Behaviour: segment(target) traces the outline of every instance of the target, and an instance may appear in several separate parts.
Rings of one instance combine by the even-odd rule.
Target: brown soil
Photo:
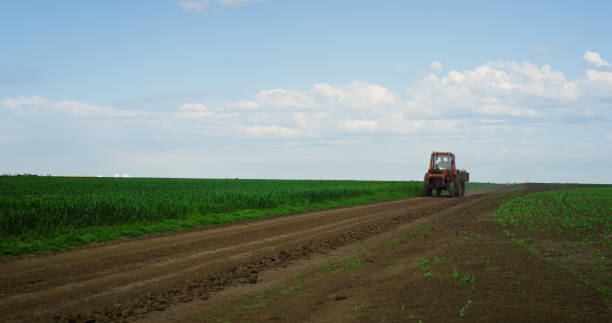
[[[557,266],[548,263],[508,240],[491,219],[492,212],[505,198],[490,198],[513,187],[498,187],[473,191],[461,199],[439,198],[411,198],[288,216],[266,218],[242,223],[206,227],[175,234],[165,234],[96,245],[72,251],[42,256],[23,257],[0,264],[0,321],[197,321],[204,322],[231,321],[328,322],[362,321],[419,322],[466,320],[471,321],[610,321],[610,304],[600,294]],[[542,190],[550,187],[531,185],[528,190]],[[424,258],[433,262],[422,266],[416,264]],[[460,310],[469,303],[460,318]]]

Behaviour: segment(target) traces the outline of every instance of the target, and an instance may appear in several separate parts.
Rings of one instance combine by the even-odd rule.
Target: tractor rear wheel
[[[454,181],[451,183],[449,183],[449,188],[452,187],[453,187],[454,191],[452,197],[459,197],[463,196],[464,192],[463,191],[464,185],[463,187],[463,182],[461,179],[460,174],[458,174],[458,175],[454,177]]]
[[[454,182],[450,182],[452,183],[449,183],[448,192],[449,192],[449,196],[452,198],[456,197],[456,187]]]
[[[465,182],[462,181],[461,184],[461,196],[464,196],[465,194]]]

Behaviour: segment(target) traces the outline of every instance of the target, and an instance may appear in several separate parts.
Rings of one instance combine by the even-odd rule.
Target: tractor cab
[[[431,155],[430,164],[430,172],[435,173],[439,171],[453,171],[455,168],[455,156],[451,153],[435,152]]]

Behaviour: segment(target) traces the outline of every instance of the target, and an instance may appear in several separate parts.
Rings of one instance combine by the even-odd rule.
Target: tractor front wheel
[[[425,197],[426,196],[432,196],[432,188],[428,187],[428,185],[424,183],[423,183],[421,187],[421,196]]]
[[[425,197],[426,196],[432,196],[432,189],[428,184],[428,178],[427,174],[425,174],[424,179],[422,183],[421,190],[421,196]]]

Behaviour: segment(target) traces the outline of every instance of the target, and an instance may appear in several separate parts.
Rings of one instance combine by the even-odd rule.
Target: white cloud
[[[85,117],[92,116],[104,116],[108,117],[117,116],[119,117],[136,116],[144,114],[143,112],[139,111],[120,110],[110,107],[93,105],[76,101],[62,101],[60,102],[54,103],[51,107],[64,112],[72,115]]]
[[[531,117],[562,113],[561,109],[580,100],[586,99],[588,91],[602,87],[610,88],[607,84],[608,75],[604,72],[588,71],[586,76],[573,81],[568,81],[563,73],[554,70],[548,65],[539,66],[526,62],[507,62],[490,62],[467,71],[460,71],[452,70],[445,75],[439,76],[431,74],[426,77],[408,90],[412,97],[410,103],[415,111],[426,109],[431,116],[438,117],[447,114],[473,116],[480,114],[490,114]],[[580,105],[576,105],[579,109],[572,110],[579,113]]]
[[[502,157],[509,158],[514,158],[518,157],[523,158],[528,160],[532,160],[536,158],[538,156],[538,152],[533,151],[528,149],[515,148],[505,147],[500,147],[496,149],[497,155]]]
[[[379,85],[371,84],[361,81],[354,81],[345,85],[331,85],[327,83],[320,83],[314,84],[312,88],[306,91],[287,90],[280,88],[269,90],[262,90],[254,97],[261,107],[288,107],[307,108],[335,106],[356,107],[372,107],[378,105],[390,104],[397,101],[396,95],[389,90]]]
[[[477,110],[485,114],[492,115],[506,115],[518,117],[522,116],[533,117],[540,116],[540,114],[533,110],[528,108],[521,108],[499,105],[485,105]]]
[[[18,97],[13,97],[5,99],[0,102],[0,106],[12,109],[13,110],[18,110],[25,106],[45,106],[49,104],[49,100],[43,97],[38,96],[28,97],[20,96]]]
[[[455,120],[423,119],[406,117],[398,114],[393,116],[387,117],[381,120],[379,128],[380,128],[379,132],[385,132],[393,134],[421,134],[429,136],[448,136],[464,132],[468,129],[472,131],[477,127],[475,122],[469,122],[465,121],[461,122]]]
[[[184,111],[199,111],[208,112],[209,110],[204,104],[200,103],[196,103],[192,104],[183,104],[179,109],[179,110]]]
[[[353,107],[364,107],[385,104],[391,104],[397,101],[396,95],[389,90],[379,85],[371,84],[361,81],[354,81],[346,85],[339,85],[333,86],[327,83],[321,83],[315,84],[309,92],[312,96],[321,98],[321,104],[336,104]]]
[[[260,125],[256,126],[241,126],[237,127],[238,130],[243,132],[249,135],[260,137],[283,137],[285,138],[296,137],[304,134],[304,132],[297,129],[290,128],[282,126],[273,125],[267,126],[263,126]]]
[[[219,127],[221,136],[226,129],[240,128],[240,133],[263,137],[289,137],[332,136],[344,133],[353,135],[377,133],[396,134],[418,134],[437,135],[444,133],[461,136],[478,135],[515,131],[523,124],[527,125],[536,122],[553,123],[568,119],[588,121],[596,117],[612,119],[612,109],[609,104],[612,91],[612,73],[587,69],[585,76],[569,81],[564,74],[545,64],[540,66],[528,62],[494,61],[466,70],[451,70],[444,74],[429,74],[409,88],[406,96],[379,85],[361,81],[355,81],[344,84],[316,83],[310,89],[301,90],[278,88],[259,91],[253,98],[217,104],[217,108],[210,109],[206,106],[185,106],[181,112],[185,113],[187,108],[192,115],[213,116],[218,119],[216,110],[240,109],[240,115],[235,115],[223,121],[215,121]],[[436,64],[432,64],[432,69],[442,70]]]
[[[283,89],[281,87],[277,89],[265,90],[260,91],[255,97],[259,105],[267,107],[296,107],[300,108],[317,105],[313,99],[303,92]]]
[[[378,128],[378,121],[376,120],[347,120],[342,123],[342,127],[347,130],[352,131],[364,131],[369,132],[376,131]]]
[[[220,6],[229,7],[234,7],[236,6],[254,2],[259,2],[263,0],[216,0],[216,1]]]
[[[306,114],[302,112],[295,112],[293,115],[293,117],[295,121],[297,126],[301,128],[306,128],[309,126],[308,119],[306,116]]]
[[[192,11],[201,12],[208,8],[210,4],[210,0],[203,0],[199,1],[191,0],[187,0],[185,1],[179,1],[178,4],[181,9],[185,11]]]
[[[180,118],[198,118],[207,117],[211,115],[211,111],[202,103],[187,103],[189,104],[184,104],[179,107],[179,112],[174,115]]]
[[[435,61],[430,64],[430,69],[435,72],[438,73],[442,72],[443,68],[443,67],[442,63],[438,61]]]
[[[415,83],[403,93],[397,93],[383,86],[359,80],[343,84],[317,83],[303,90],[279,88],[261,90],[252,97],[222,102],[188,102],[173,110],[152,115],[141,111],[121,110],[113,107],[101,106],[75,101],[54,101],[40,96],[8,98],[0,101],[0,108],[15,114],[24,114],[47,110],[77,117],[137,117],[161,127],[202,134],[211,134],[222,137],[241,137],[247,136],[288,138],[313,137],[331,138],[344,135],[395,134],[421,134],[431,136],[447,133],[462,136],[491,134],[517,130],[523,125],[563,123],[569,120],[578,123],[612,120],[612,72],[587,70],[583,76],[570,80],[561,72],[548,65],[539,66],[528,62],[494,61],[465,70],[450,70],[445,73],[431,73]]]
[[[260,107],[258,103],[254,101],[250,100],[240,100],[238,101],[234,101],[229,103],[228,106],[230,107],[244,109],[256,109]]]
[[[20,96],[5,99],[0,102],[0,107],[5,107],[17,112],[24,113],[39,110],[44,110],[57,112],[79,117],[133,117],[146,115],[143,111],[117,109],[112,107],[95,105],[71,100],[61,101],[53,101],[43,97],[37,96],[30,97]]]
[[[215,0],[213,5],[210,0],[186,0],[182,1],[178,1],[178,5],[183,11],[192,12],[202,12],[206,11],[210,8],[210,12],[217,15],[221,13],[220,7],[235,7],[246,4],[255,2],[259,2],[263,0]]]
[[[600,54],[596,52],[589,51],[587,50],[583,57],[586,61],[599,67],[603,67],[610,66],[610,64],[601,58]]]
[[[597,83],[612,84],[612,72],[605,72],[592,70],[588,70],[587,73],[588,81],[590,82]]]
[[[368,142],[368,138],[363,136],[358,136],[360,137],[354,137],[341,139],[337,139],[327,140],[323,142],[324,144],[331,145],[345,146],[348,145],[363,145],[367,143]]]
[[[317,119],[322,119],[326,117],[327,115],[326,113],[322,112],[317,112],[319,113],[315,113],[314,117]]]

